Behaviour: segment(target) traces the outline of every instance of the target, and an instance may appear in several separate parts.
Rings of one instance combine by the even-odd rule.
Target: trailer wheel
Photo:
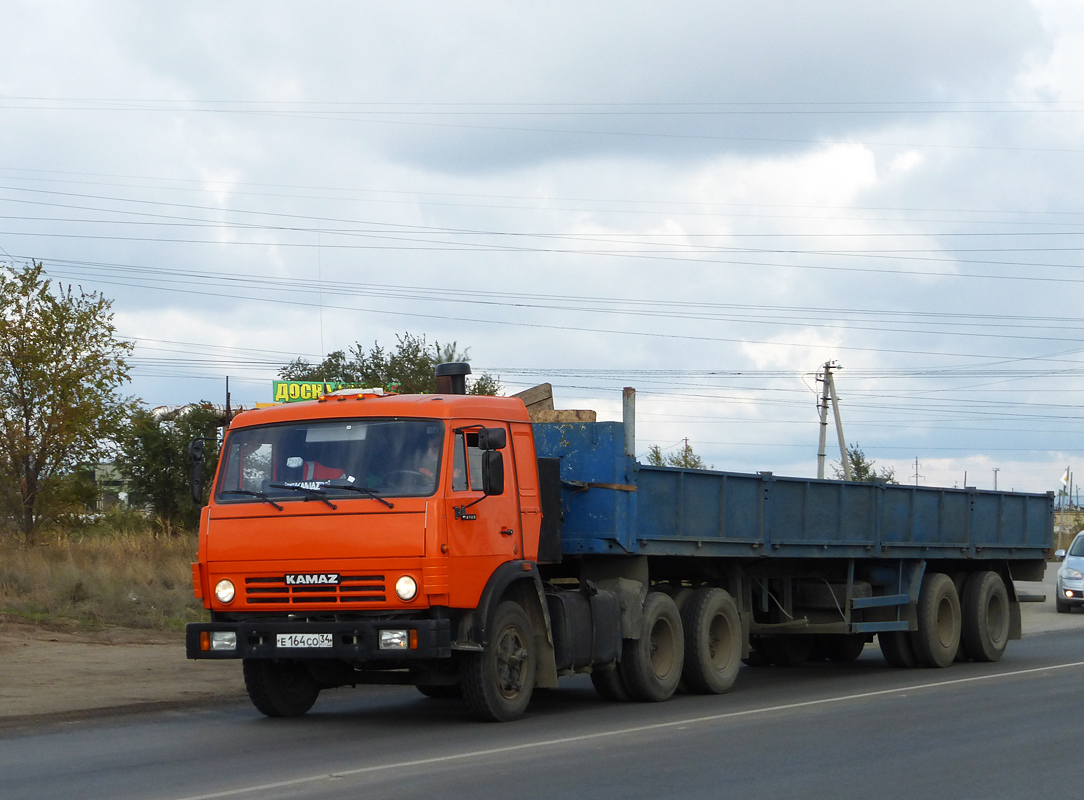
[[[920,664],[930,667],[946,667],[953,663],[959,646],[961,627],[961,611],[959,598],[952,580],[944,573],[930,573],[923,577],[917,607],[918,629],[910,634],[913,648]]]
[[[684,640],[680,614],[674,601],[663,592],[649,592],[643,606],[643,629],[639,639],[625,639],[620,667],[622,676],[632,698],[646,702],[657,702],[666,700],[674,693],[681,678],[684,652]]]
[[[510,600],[499,605],[494,616],[490,637],[482,652],[465,654],[462,671],[462,690],[471,711],[478,718],[489,721],[512,721],[522,716],[530,700],[534,685],[537,662],[530,619],[521,606]]]
[[[995,662],[1000,660],[1008,644],[1010,622],[1008,593],[1000,575],[992,570],[974,573],[965,584],[962,607],[962,641],[968,655],[976,661]]]
[[[722,589],[707,587],[695,591],[688,599],[682,612],[685,646],[684,656],[683,681],[690,691],[703,694],[718,694],[728,692],[737,677],[742,651],[741,626],[736,604],[730,594]]]
[[[312,707],[318,697],[321,687],[302,662],[279,662],[262,659],[243,659],[243,676],[247,692],[254,706],[263,714],[270,717],[290,717],[303,715]]]
[[[877,633],[878,643],[885,661],[891,666],[897,668],[913,668],[917,666],[918,662],[912,646],[909,634],[905,631],[890,631]]]
[[[812,654],[815,641],[815,635],[796,635],[793,634],[762,638],[758,647],[774,665],[786,668],[796,667],[805,663]]]
[[[626,702],[632,699],[619,669],[616,664],[610,666],[593,669],[590,675],[592,684],[600,696],[605,700],[613,702]]]
[[[821,651],[828,660],[838,663],[847,663],[855,661],[862,653],[866,644],[866,638],[860,634],[828,634],[822,636],[819,643]]]

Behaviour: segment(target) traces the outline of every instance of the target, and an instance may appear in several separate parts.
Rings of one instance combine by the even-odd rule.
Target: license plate
[[[276,639],[277,648],[333,648],[333,635],[329,633],[313,633],[309,634],[291,633],[278,633]]]

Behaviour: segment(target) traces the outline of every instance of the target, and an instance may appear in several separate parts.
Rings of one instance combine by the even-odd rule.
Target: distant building
[[[116,508],[124,508],[128,505],[127,501],[128,497],[127,483],[114,463],[98,463],[94,468],[94,482],[98,490],[97,507],[97,512],[104,512]]]

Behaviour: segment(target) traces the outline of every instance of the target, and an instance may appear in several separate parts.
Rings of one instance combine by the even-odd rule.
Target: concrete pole
[[[828,378],[830,374],[830,362],[826,362],[824,366],[824,374],[822,379],[823,387],[819,406],[820,424],[820,430],[818,456],[818,468],[817,475],[818,479],[823,479],[825,474],[827,418],[829,395]]]
[[[830,391],[838,440],[845,479],[849,481],[853,479],[852,467],[848,455],[842,427],[838,398],[836,394],[833,377],[831,371],[827,371],[826,379]]]

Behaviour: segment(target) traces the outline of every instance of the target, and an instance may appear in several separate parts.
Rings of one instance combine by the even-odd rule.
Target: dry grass
[[[205,613],[192,593],[190,563],[195,559],[196,539],[195,534],[171,535],[146,524],[141,531],[95,528],[55,532],[30,548],[9,539],[0,539],[0,615],[50,625],[99,627],[116,626],[164,630],[182,628],[185,622],[203,620]]]

